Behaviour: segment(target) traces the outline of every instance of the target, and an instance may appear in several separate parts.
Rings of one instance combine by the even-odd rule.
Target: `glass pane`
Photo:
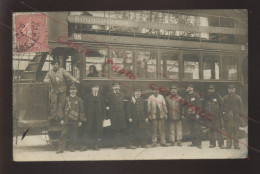
[[[199,79],[199,62],[198,55],[194,54],[186,54],[182,57],[184,57],[184,78],[187,79]]]
[[[164,73],[164,77],[168,79],[179,79],[179,69],[178,54],[173,53],[171,54],[165,54],[163,55],[164,65],[163,64],[162,69]]]
[[[157,56],[156,52],[147,50],[142,50],[144,51],[138,51],[136,52],[137,62],[136,66],[137,74],[137,78],[156,78],[156,60]]]
[[[104,66],[104,62],[106,61],[107,57],[107,49],[103,48],[94,48],[96,49],[91,49],[91,51],[86,58],[86,71],[87,77],[106,77],[107,75],[107,71]],[[95,71],[91,73],[90,72],[89,70],[91,65],[96,67],[96,71]]]
[[[133,75],[133,64],[134,60],[133,55],[133,51],[131,50],[122,49],[118,50],[119,49],[113,49],[115,50],[110,50],[110,57],[113,61],[113,62],[110,72],[111,77],[117,77],[128,78],[132,78],[129,76]]]
[[[203,57],[203,79],[219,79],[219,57],[216,55],[207,55]]]
[[[223,79],[228,80],[237,80],[237,75],[238,77],[237,71],[238,73],[237,67],[238,69],[237,60],[235,57],[229,56],[224,56],[223,59]]]

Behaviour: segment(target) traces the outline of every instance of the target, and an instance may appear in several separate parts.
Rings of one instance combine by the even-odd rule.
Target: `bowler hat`
[[[91,83],[91,87],[95,87],[98,86],[99,88],[99,83],[95,82],[93,83]]]
[[[178,88],[174,85],[172,85],[170,89],[176,89]]]
[[[214,84],[210,84],[208,88],[211,89],[215,89],[215,85]]]
[[[135,90],[135,92],[140,91],[142,90],[139,88],[135,88],[134,92]]]
[[[189,83],[187,86],[187,88],[190,87],[194,88],[193,84]]]
[[[113,81],[112,86],[119,85],[121,84],[118,82],[114,82]]]
[[[74,83],[70,85],[70,89],[76,89],[77,91],[77,87],[75,83]]]
[[[236,87],[232,84],[228,85],[228,88],[234,88]]]

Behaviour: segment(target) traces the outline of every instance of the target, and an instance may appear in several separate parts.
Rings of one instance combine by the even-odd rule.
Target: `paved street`
[[[240,139],[241,145],[240,143],[241,150],[229,149],[231,150],[224,149],[220,149],[217,147],[212,149],[208,148],[209,142],[204,140],[202,143],[202,149],[198,149],[197,147],[188,147],[189,142],[183,142],[183,147],[176,146],[166,147],[162,147],[158,144],[157,147],[144,149],[145,148],[138,148],[134,150],[129,149],[121,148],[115,150],[110,148],[105,148],[98,151],[90,150],[83,152],[75,151],[77,152],[72,152],[66,151],[62,154],[56,154],[55,151],[56,151],[55,147],[46,143],[46,137],[43,135],[34,135],[30,136],[26,136],[22,141],[20,136],[18,139],[18,145],[15,144],[15,139],[14,137],[13,153],[13,157],[15,161],[73,161],[106,160],[141,160],[164,159],[211,159],[218,158],[216,159],[237,158],[247,158],[247,147],[242,144],[247,144],[247,138]]]

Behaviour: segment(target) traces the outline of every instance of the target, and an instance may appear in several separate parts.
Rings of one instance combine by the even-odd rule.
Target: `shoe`
[[[175,146],[175,143],[170,143],[170,146]]]
[[[169,147],[169,144],[163,143],[160,145],[164,147]]]
[[[140,147],[145,148],[149,148],[149,146],[147,145],[143,145]]]
[[[238,146],[234,147],[234,149],[241,149],[239,148],[241,147]]]
[[[210,145],[209,148],[213,148],[217,146],[216,145]]]
[[[75,152],[75,151],[74,147],[73,149],[70,149],[70,152]]]
[[[119,146],[115,145],[111,148],[116,149],[118,149],[118,147]]]
[[[129,146],[131,145],[124,147],[127,149],[137,149],[133,146]]]
[[[200,145],[196,146],[200,149],[202,149],[202,146]]]
[[[94,146],[93,150],[99,151],[101,149],[97,146]]]
[[[223,149],[225,148],[225,147],[223,145],[218,148]]]
[[[187,146],[191,147],[194,147],[196,145],[193,144],[191,144]]]
[[[182,146],[182,144],[181,143],[177,143],[177,146]]]
[[[61,150],[57,151],[56,154],[59,154],[64,152]]]
[[[87,151],[87,147],[82,147],[78,150],[81,151]]]
[[[230,148],[232,147],[229,146],[225,147],[225,149],[232,149]]]
[[[158,145],[156,143],[151,143],[153,144],[150,146],[155,147]]]

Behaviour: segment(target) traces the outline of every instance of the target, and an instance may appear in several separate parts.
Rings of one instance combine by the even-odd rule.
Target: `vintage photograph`
[[[120,160],[171,160],[194,159],[242,159],[248,157],[248,81],[248,11],[241,9],[229,9],[197,10],[93,11],[31,12],[13,12],[13,40],[12,68],[13,72],[12,94],[13,98],[13,161],[97,161]]]

